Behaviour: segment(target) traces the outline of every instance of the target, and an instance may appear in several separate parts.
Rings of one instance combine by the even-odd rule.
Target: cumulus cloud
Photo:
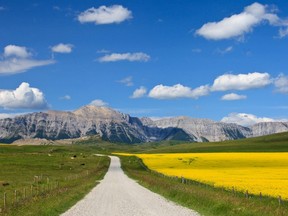
[[[233,93],[229,93],[231,94],[227,94],[221,97],[221,100],[229,100],[227,101],[236,100],[242,100],[247,98],[247,96],[245,95],[241,95]]]
[[[208,95],[210,91],[210,89],[208,85],[201,86],[197,88],[193,89],[192,89],[189,87],[184,86],[180,84],[178,84],[171,86],[165,86],[161,84],[156,86],[150,91],[148,96],[152,98],[159,99],[168,99],[187,98],[191,98],[196,99],[202,96]]]
[[[211,88],[212,91],[217,91],[238,90],[245,90],[255,88],[259,88],[264,87],[268,85],[272,82],[268,73],[264,73],[254,72],[255,73],[241,74],[234,75],[232,74],[225,74],[220,76],[215,79],[212,87]]]
[[[30,51],[29,53],[26,47],[19,46],[13,45],[7,45],[4,49],[4,57],[10,57],[12,56],[22,58],[26,58],[30,56],[31,56],[31,55]]]
[[[98,99],[91,101],[90,105],[101,107],[109,106],[107,105],[109,104],[104,101],[99,99]]]
[[[272,84],[274,84],[276,88],[276,92],[288,94],[288,76],[281,74],[276,78],[271,78],[269,73],[252,72],[254,73],[242,74],[224,74],[218,77],[214,80],[213,85],[203,85],[194,89],[190,87],[178,84],[171,86],[166,86],[162,84],[156,86],[149,91],[148,97],[158,99],[166,99],[189,98],[196,99],[200,97],[208,95],[211,92],[219,91],[242,90],[247,90],[257,88],[262,88]],[[230,93],[222,96],[220,100],[244,100],[248,96],[234,93]]]
[[[150,60],[150,56],[146,54],[141,52],[136,52],[138,53],[116,53],[108,54],[104,56],[99,58],[98,61],[101,62],[109,62],[124,61],[128,61],[132,62],[135,61],[146,62]]]
[[[178,84],[171,86],[166,86],[161,84],[156,86],[149,91],[148,97],[158,99],[168,99],[187,98],[191,98],[196,99],[200,97],[208,95],[211,92],[220,91],[241,90],[245,90],[257,88],[262,88],[267,86],[271,84],[274,84],[276,88],[276,92],[288,94],[288,76],[281,74],[276,78],[271,78],[269,73],[252,72],[254,73],[242,74],[226,74],[219,76],[214,80],[213,85],[203,85],[197,88],[193,89],[187,86],[183,86],[182,84]],[[220,100],[243,100],[247,98],[247,96],[234,93],[230,93],[222,96]]]
[[[284,22],[276,15],[274,10],[270,10],[269,6],[261,4],[256,2],[244,8],[244,11],[238,14],[235,14],[229,17],[227,17],[218,22],[211,22],[204,24],[201,28],[196,31],[196,34],[201,36],[207,39],[217,40],[228,39],[238,37],[240,37],[249,32],[251,32],[256,25],[267,22],[271,25],[278,26],[284,25]]]
[[[120,23],[124,21],[132,18],[132,12],[126,8],[120,5],[113,5],[111,6],[101,6],[98,8],[93,8],[95,7],[90,8],[83,12],[78,15],[78,20],[80,23],[84,23],[91,22],[95,23],[96,25],[105,24]]]
[[[32,58],[32,54],[28,51],[26,47],[24,47],[13,45],[9,45],[4,48],[3,58],[4,57],[0,62],[0,74],[10,74],[21,73],[26,71],[35,67],[45,66],[46,65],[53,64],[56,62],[53,60],[37,60]]]
[[[141,86],[141,87],[135,90],[130,98],[135,99],[140,98],[146,95],[147,91],[147,89],[143,86]]]
[[[281,74],[274,80],[274,84],[276,88],[276,92],[285,93],[283,94],[288,94],[288,76],[283,75],[285,74]]]
[[[132,78],[133,80],[132,76],[127,76],[129,77],[126,77],[118,81],[117,82],[121,83],[127,86],[133,86],[134,84]]]
[[[59,53],[71,53],[74,46],[71,44],[65,44],[62,43],[58,44],[54,46],[51,48],[52,52]]]
[[[0,90],[0,107],[4,108],[5,109],[44,109],[48,108],[48,105],[43,93],[39,90],[40,89],[30,87],[29,83],[24,82],[19,85],[19,87],[14,90]]]
[[[235,123],[244,126],[249,126],[253,125],[257,123],[264,122],[284,122],[288,121],[287,119],[275,119],[264,117],[258,117],[252,114],[240,113],[231,113],[226,117],[222,118],[221,122],[228,123]]]

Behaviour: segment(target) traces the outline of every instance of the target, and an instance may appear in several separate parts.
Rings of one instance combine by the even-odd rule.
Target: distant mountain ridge
[[[52,140],[76,138],[92,135],[100,135],[105,140],[113,142],[135,143],[166,140],[181,139],[189,141],[193,141],[193,139],[181,129],[177,128],[161,128],[144,126],[139,119],[106,107],[85,106],[73,112],[53,111],[35,113],[0,120],[0,142],[9,143],[19,139],[27,139],[36,138]]]
[[[218,141],[238,139],[242,138],[266,135],[281,132],[288,131],[288,122],[277,122],[259,123],[250,127],[245,127],[235,124],[230,124],[204,119],[196,119],[185,117],[166,118],[157,120],[153,120],[149,118],[139,118],[128,115],[106,107],[99,107],[88,105],[81,108],[73,112],[55,111],[41,112],[28,114],[12,118],[0,119],[0,142],[9,143],[21,139],[28,139],[35,138],[53,140],[77,138],[93,135],[99,135],[104,140],[113,142],[132,143],[136,143],[167,140],[179,140],[199,142],[210,141]]]
[[[216,122],[208,119],[194,119],[189,117],[181,116],[182,117],[165,118],[157,120],[153,120],[148,118],[143,118],[143,124],[148,126],[150,125],[156,127],[164,128],[169,127],[175,127],[183,129],[187,133],[191,136],[193,135],[195,137],[195,141],[199,142],[206,141],[214,142],[217,141],[231,140],[245,138],[261,136],[288,131],[288,122],[263,122],[255,124],[250,127],[246,127],[239,125],[231,123]]]
[[[242,138],[251,137],[251,131],[249,128],[234,124],[229,124],[225,123],[217,122],[207,119],[195,119],[183,116],[179,117],[167,118],[153,121],[152,125],[158,127],[162,128],[171,127],[181,128],[187,133],[194,136],[196,142],[211,141],[218,141],[238,139]],[[150,126],[149,122],[148,125],[146,119],[146,125]]]

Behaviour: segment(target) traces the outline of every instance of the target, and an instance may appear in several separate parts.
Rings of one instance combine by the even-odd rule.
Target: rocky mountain
[[[141,121],[137,118],[131,117],[129,115],[121,113],[107,107],[85,106],[73,112],[48,111],[47,113],[34,113],[16,117],[14,118],[8,118],[0,120],[0,142],[10,143],[19,139],[25,139],[36,138],[52,140],[75,138],[92,135],[100,135],[102,139],[114,142],[135,143],[152,141],[180,139],[194,141],[191,137],[181,129],[177,128],[166,128],[150,127],[143,125]]]
[[[52,111],[35,113],[20,116],[13,118],[0,119],[0,142],[10,143],[20,139],[32,139],[34,138],[52,140],[69,139],[84,137],[92,135],[98,135],[104,140],[113,142],[136,143],[153,141],[172,140],[179,140],[200,142],[207,141],[218,141],[238,139],[242,138],[266,135],[281,132],[288,131],[288,123],[273,122],[256,124],[249,128],[233,124],[223,123],[205,119],[196,119],[185,117],[166,118],[157,120],[153,120],[149,118],[138,118],[127,115],[107,107],[85,106],[73,112]]]
[[[183,116],[183,117],[166,118],[158,120],[153,121],[149,121],[147,118],[142,120],[144,125],[150,126],[154,126],[162,128],[173,127],[180,128],[182,129],[191,136],[198,142],[209,141],[216,141],[231,140],[249,137],[253,135],[250,129],[239,125],[234,124],[230,124],[218,122],[206,119],[195,119]]]
[[[187,117],[174,117],[172,118],[165,118],[157,120],[153,120],[148,118],[143,118],[142,120],[144,125],[158,127],[163,128],[170,127],[174,127],[183,129],[186,133],[193,137],[195,141],[199,142],[208,141],[213,142],[217,141],[230,140],[245,138],[261,136],[277,133],[288,131],[288,123],[282,122],[266,122],[258,123],[249,127],[244,127],[236,124],[217,122],[211,120],[205,119],[195,119]]]
[[[254,137],[259,136],[263,136],[265,135],[277,133],[284,132],[288,131],[288,122],[264,122],[256,124],[251,127],[252,132],[252,136]]]

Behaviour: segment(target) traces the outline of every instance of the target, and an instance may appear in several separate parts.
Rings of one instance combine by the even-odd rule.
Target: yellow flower
[[[260,195],[259,194],[275,197],[280,196],[285,199],[288,199],[288,153],[184,153],[178,154],[134,154],[142,159],[145,164],[152,170],[165,174],[165,175],[183,177],[219,187],[224,187],[228,189],[234,188],[239,191],[245,192],[247,190],[252,194]]]

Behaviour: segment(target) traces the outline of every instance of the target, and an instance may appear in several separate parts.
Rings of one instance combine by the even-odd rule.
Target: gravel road
[[[121,168],[119,158],[111,155],[111,163],[108,171],[103,180],[83,199],[62,215],[63,216],[187,216],[199,216],[199,214],[187,208],[182,207],[172,202],[167,200],[159,195],[152,192],[138,184],[137,182],[127,177]]]

